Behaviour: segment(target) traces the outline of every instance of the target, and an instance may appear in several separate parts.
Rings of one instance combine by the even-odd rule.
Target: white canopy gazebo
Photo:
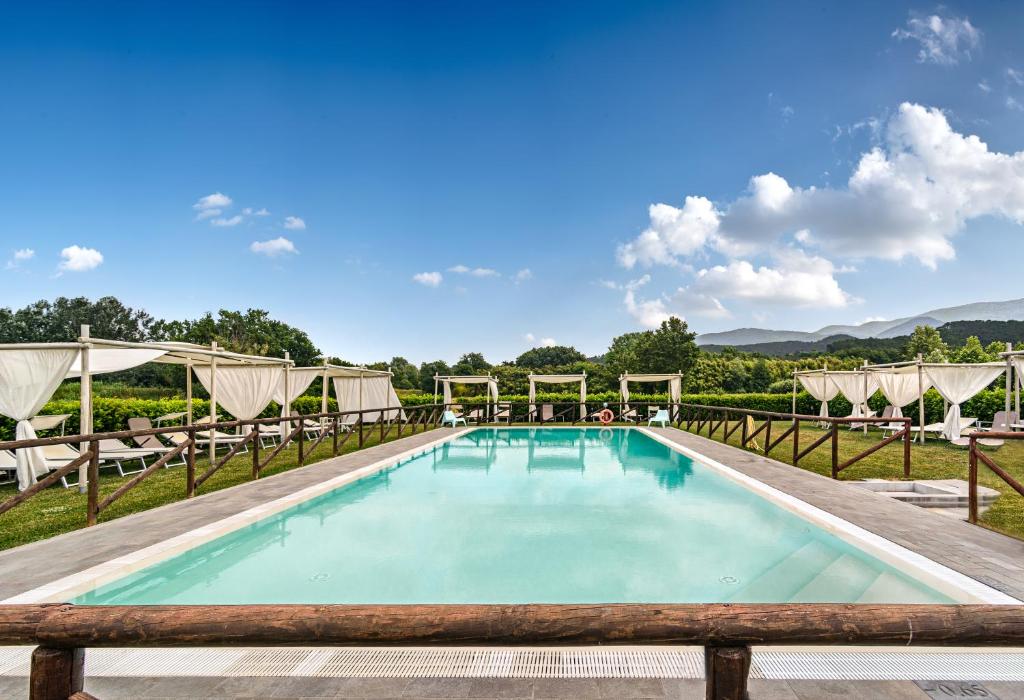
[[[914,401],[918,401],[918,426],[925,426],[925,408],[923,396],[933,386],[930,378],[924,371],[920,355],[913,361],[864,366],[866,370],[873,375],[879,388],[889,404],[893,407],[892,418],[904,417],[903,408]],[[926,438],[923,428],[919,433],[919,440],[923,443]]]
[[[451,384],[486,384],[491,404],[497,403],[498,397],[498,385],[497,378],[489,375],[454,375],[450,376],[434,375],[434,402],[437,403],[437,392],[439,384],[442,390],[443,404],[448,407],[452,402]]]
[[[1003,362],[974,364],[922,363],[924,373],[931,381],[932,385],[942,396],[948,407],[945,414],[942,436],[948,440],[959,438],[961,431],[961,404],[980,392],[1006,371],[1007,365]]]
[[[325,378],[330,377],[333,383],[336,398],[340,411],[369,411],[360,415],[364,422],[376,422],[381,416],[381,411],[371,412],[375,409],[391,409],[384,412],[384,418],[389,421],[404,417],[400,400],[392,384],[392,372],[383,370],[374,370],[363,367],[351,367],[328,365],[323,369]],[[359,417],[354,414],[344,417],[343,421],[346,425],[355,423]],[[322,410],[326,413],[327,397],[325,388],[322,398]]]
[[[620,376],[620,393],[624,405],[623,410],[624,415],[629,412],[628,400],[630,396],[629,383],[646,383],[667,382],[669,391],[670,403],[679,404],[681,399],[682,375],[681,371],[676,373],[648,374],[625,373]]]
[[[536,383],[549,384],[556,384],[579,383],[580,409],[580,420],[585,420],[587,415],[586,402],[587,397],[586,372],[579,374],[539,375],[529,374],[529,418],[532,423],[536,408],[535,404],[536,394]]]
[[[1012,410],[1016,412],[1018,425],[1024,424],[1024,418],[1021,414],[1021,392],[1024,387],[1024,351],[1014,350],[1012,344],[1008,344],[1006,352],[1000,354],[1006,360],[1006,386],[1004,410],[1009,414],[1011,410],[1011,392],[1013,395]]]
[[[218,403],[240,420],[255,418],[272,400],[273,391],[284,368],[291,364],[290,360],[226,352],[213,343],[210,347],[178,342],[150,343],[127,342],[90,338],[88,326],[83,326],[78,342],[0,345],[0,413],[17,421],[16,440],[34,439],[36,435],[30,420],[50,399],[63,379],[80,378],[80,435],[93,433],[92,376],[126,370],[151,362],[185,365],[187,371],[186,396],[188,422],[192,423],[192,377],[193,371],[210,393],[210,420],[214,422]],[[17,470],[20,490],[24,490],[48,471],[42,448],[17,449]],[[79,489],[85,490],[88,466],[84,463],[79,470]],[[216,446],[216,434],[211,431],[210,442],[211,455]]]
[[[829,373],[827,366],[821,369],[798,371],[794,372],[792,395],[792,413],[796,415],[797,387],[797,382],[816,400],[820,402],[819,417],[829,417],[829,409],[828,402],[835,398],[839,392],[839,386],[829,379]]]
[[[831,371],[826,368],[818,370],[809,370],[794,372],[793,404],[793,413],[796,413],[796,384],[797,380],[816,400],[823,402],[819,413],[820,417],[828,417],[828,402],[840,393],[853,405],[850,417],[856,418],[871,415],[867,401],[878,389],[877,378],[863,368],[857,370]],[[867,431],[867,423],[862,427]]]

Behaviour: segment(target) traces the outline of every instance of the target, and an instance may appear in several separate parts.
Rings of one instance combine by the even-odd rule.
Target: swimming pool
[[[637,429],[477,429],[446,441],[400,463],[77,596],[73,602],[84,604],[412,603],[951,602],[951,597],[724,475],[721,470],[680,453]]]

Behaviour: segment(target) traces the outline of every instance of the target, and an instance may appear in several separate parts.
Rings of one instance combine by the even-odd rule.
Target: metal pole
[[[92,385],[90,367],[90,326],[84,323],[80,328],[80,341],[82,345],[80,352],[80,435],[90,435],[93,431]],[[81,494],[86,492],[89,475],[88,463],[83,463],[78,470],[78,489]],[[87,443],[79,443],[79,449],[83,448]]]
[[[919,384],[919,436],[921,445],[925,443],[925,432],[924,428],[925,422],[924,385],[923,368],[922,363],[923,355],[918,352],[917,359],[917,365]]]
[[[216,386],[217,388],[216,375],[217,359],[215,355],[211,356],[210,367],[210,411],[209,415],[211,424],[216,422],[217,418],[216,409]],[[209,437],[209,453],[211,464],[216,461],[216,438],[214,429],[210,428]],[[210,346],[215,352],[217,349],[217,344],[215,340]]]

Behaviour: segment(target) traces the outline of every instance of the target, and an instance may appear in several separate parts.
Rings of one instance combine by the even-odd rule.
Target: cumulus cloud
[[[678,288],[674,293],[646,299],[640,298],[637,291],[651,281],[648,274],[640,278],[629,282],[624,285],[611,285],[625,291],[624,304],[627,311],[640,325],[649,328],[656,328],[671,316],[676,316],[683,319],[696,316],[708,318],[727,318],[732,315],[715,297],[684,287]]]
[[[1024,73],[1021,72],[1011,67],[1007,67],[1006,72],[1007,81],[1019,86],[1024,86]]]
[[[528,268],[524,268],[517,271],[513,277],[514,282],[518,284],[528,280],[532,278],[532,271]]]
[[[912,40],[919,43],[918,61],[922,63],[933,63],[941,65],[956,65],[962,60],[971,61],[972,51],[976,51],[981,45],[982,35],[981,31],[972,25],[966,17],[945,17],[935,14],[925,16],[912,12],[904,28],[894,30],[892,36],[900,40]]]
[[[499,276],[499,273],[494,269],[479,267],[472,268],[465,265],[460,264],[448,268],[448,271],[457,274],[466,274],[478,277],[486,277]]]
[[[550,337],[541,338],[540,342],[543,347],[552,347],[557,345],[555,339]]]
[[[193,205],[193,209],[202,212],[214,209],[222,209],[232,206],[233,200],[228,196],[219,192],[202,197]]]
[[[527,332],[529,333],[524,334],[524,340],[531,343],[535,341],[535,337],[533,333]]]
[[[31,259],[35,256],[35,251],[30,248],[24,248],[22,249],[15,250],[11,258],[7,261],[6,266],[7,269],[13,269],[19,266],[21,263]]]
[[[638,238],[619,248],[619,260],[627,269],[636,265],[679,264],[682,259],[710,248],[735,259],[763,252],[794,233],[805,243],[811,242],[822,250],[841,257],[898,260],[911,256],[930,267],[956,256],[951,240],[970,219],[986,216],[1001,216],[1024,224],[1024,152],[1009,154],[992,151],[979,137],[955,132],[942,111],[905,102],[886,124],[883,142],[862,155],[845,188],[794,187],[774,172],[752,177],[747,193],[717,209],[704,197],[687,197],[682,209],[664,203],[651,206],[650,225]]]
[[[775,253],[775,267],[756,266],[742,259],[700,270],[689,292],[701,294],[714,299],[735,299],[760,303],[798,307],[843,307],[857,300],[842,290],[834,275],[837,271],[831,262],[821,257],[809,255],[797,249],[790,248]]]
[[[243,217],[240,215],[236,215],[228,218],[216,218],[211,221],[211,225],[219,227],[233,227],[239,224],[243,221]]]
[[[432,272],[422,272],[413,275],[412,280],[425,286],[437,288],[443,282],[443,276],[440,272],[434,271]]]
[[[250,250],[254,253],[274,257],[284,254],[297,254],[298,251],[291,240],[283,237],[278,237],[265,241],[254,241],[250,246]]]
[[[63,249],[60,254],[62,259],[57,268],[62,272],[66,271],[79,272],[91,270],[99,266],[104,260],[103,255],[96,249],[73,245]]]
[[[283,227],[290,230],[306,230],[306,223],[302,218],[294,216],[286,216]]]

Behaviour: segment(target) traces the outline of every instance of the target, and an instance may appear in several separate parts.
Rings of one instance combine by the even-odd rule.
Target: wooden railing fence
[[[996,463],[994,459],[983,451],[978,443],[980,439],[997,440],[1024,440],[1024,432],[990,432],[974,431],[969,436],[969,498],[968,521],[976,524],[978,519],[978,466],[979,462],[984,464],[1003,481],[1024,498],[1024,485]]]

